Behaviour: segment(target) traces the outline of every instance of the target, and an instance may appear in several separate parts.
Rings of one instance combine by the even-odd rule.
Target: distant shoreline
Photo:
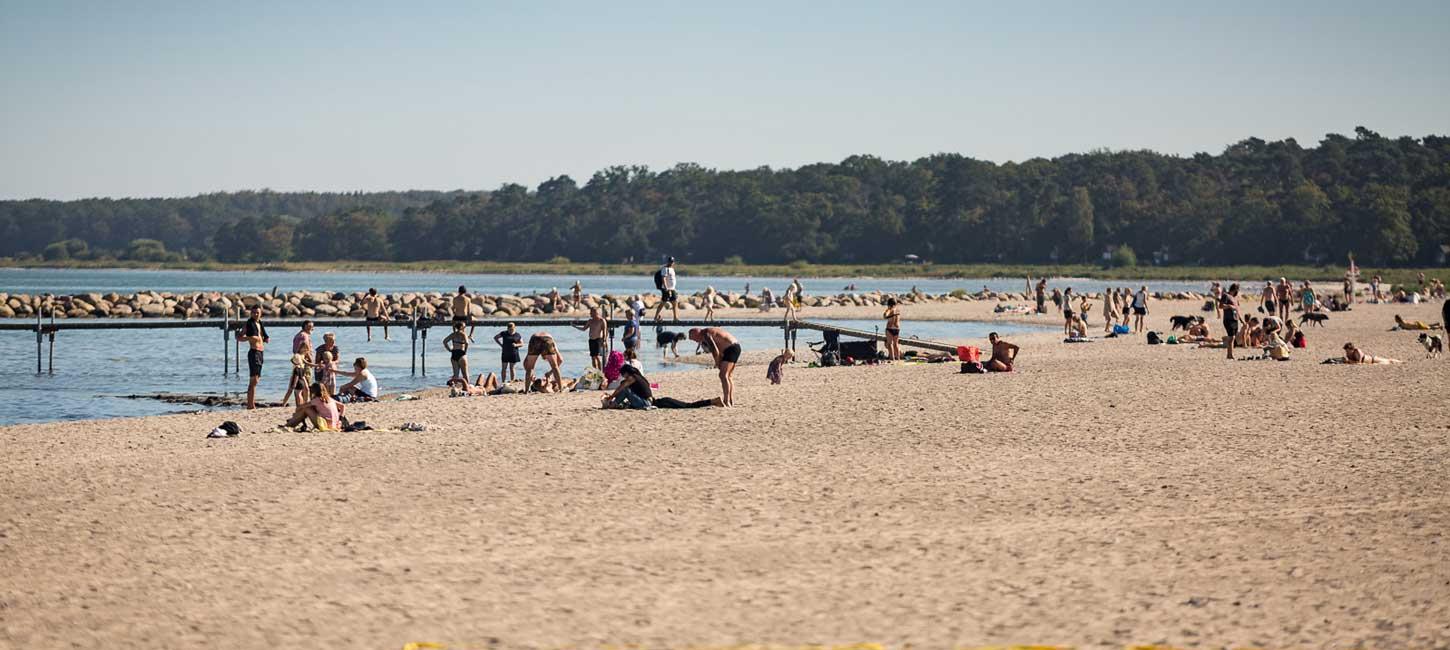
[[[1107,268],[1089,265],[1065,265],[809,264],[697,264],[681,262],[681,275],[742,277],[981,279],[992,278],[1083,278],[1103,280],[1208,281],[1219,280],[1261,280],[1281,277],[1322,282],[1342,280],[1343,266],[1146,266]],[[171,262],[84,261],[72,260],[51,262],[0,258],[0,269],[156,270],[239,272],[257,271],[310,273],[361,272],[586,276],[649,276],[657,266],[653,264],[608,264],[573,262],[547,262],[525,263],[451,260],[408,262],[346,261],[239,264],[215,262]],[[1366,267],[1360,270],[1361,284],[1379,274],[1387,284],[1417,284],[1417,273],[1424,272],[1429,278],[1450,276],[1450,268],[1394,268],[1378,269]]]

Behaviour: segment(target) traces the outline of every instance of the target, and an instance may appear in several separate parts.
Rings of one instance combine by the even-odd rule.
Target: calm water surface
[[[0,332],[0,424],[146,415],[197,410],[196,406],[127,399],[126,395],[163,393],[233,393],[245,391],[247,378],[222,374],[222,333],[212,329],[61,331],[57,337],[54,375],[35,373],[35,336],[27,332]],[[333,290],[346,291],[375,287],[384,292],[453,290],[461,283],[480,293],[537,293],[556,287],[565,292],[575,278],[562,276],[478,275],[411,273],[330,273],[0,269],[0,292],[72,294],[88,292],[207,291]],[[408,330],[395,328],[393,342],[383,341],[379,331],[370,343],[361,329],[349,328],[336,331],[344,362],[365,355],[386,393],[439,386],[449,373],[438,329],[428,340],[429,376],[411,376]],[[914,286],[933,294],[959,288],[1021,291],[1025,282],[1019,279],[953,280],[929,279],[803,278],[807,293],[836,293],[852,282],[862,291],[906,292]],[[1029,329],[1021,325],[908,321],[905,334],[931,339],[983,338],[991,328],[1009,334]],[[261,398],[280,400],[290,368],[286,357],[293,328],[277,326],[269,332],[273,339],[261,385]],[[748,281],[754,293],[767,286],[779,293],[791,279],[680,276],[680,288],[689,293],[710,284],[721,290],[741,290]],[[559,342],[568,373],[577,375],[588,364],[585,336],[562,324],[549,328]],[[651,277],[582,276],[586,292],[630,294],[654,290]],[[735,332],[747,350],[775,349],[781,344],[781,331],[773,328],[740,328]],[[470,357],[473,371],[497,369],[498,351],[491,341],[493,330],[478,329],[479,342]],[[665,363],[647,342],[646,371],[652,374],[699,368],[694,365]],[[1059,280],[1050,284],[1090,291],[1106,286],[1101,281]],[[1202,283],[1149,282],[1153,290],[1201,289]],[[880,321],[834,321],[845,326],[871,330],[880,327]],[[800,332],[800,342],[820,340],[816,332]],[[646,327],[646,341],[652,341],[652,331]]]

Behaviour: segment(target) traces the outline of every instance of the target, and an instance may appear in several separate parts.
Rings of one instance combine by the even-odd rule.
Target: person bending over
[[[737,339],[727,331],[718,327],[689,329],[688,338],[705,348],[711,353],[715,361],[715,366],[718,370],[722,389],[723,406],[733,406],[733,372],[741,356],[742,349]]]

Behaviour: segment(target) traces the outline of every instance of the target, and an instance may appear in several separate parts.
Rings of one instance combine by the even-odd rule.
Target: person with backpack
[[[660,291],[661,301],[656,308],[654,317],[656,321],[660,320],[662,310],[667,304],[671,307],[673,321],[678,322],[678,311],[676,285],[675,258],[668,257],[666,263],[655,272],[654,279],[656,288]]]

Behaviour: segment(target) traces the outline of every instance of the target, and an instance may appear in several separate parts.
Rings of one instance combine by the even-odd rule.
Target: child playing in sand
[[[767,377],[770,381],[772,385],[778,385],[782,383],[783,379],[783,372],[785,365],[793,359],[793,353],[789,350],[784,350],[781,354],[776,357],[770,362],[767,372]]]

